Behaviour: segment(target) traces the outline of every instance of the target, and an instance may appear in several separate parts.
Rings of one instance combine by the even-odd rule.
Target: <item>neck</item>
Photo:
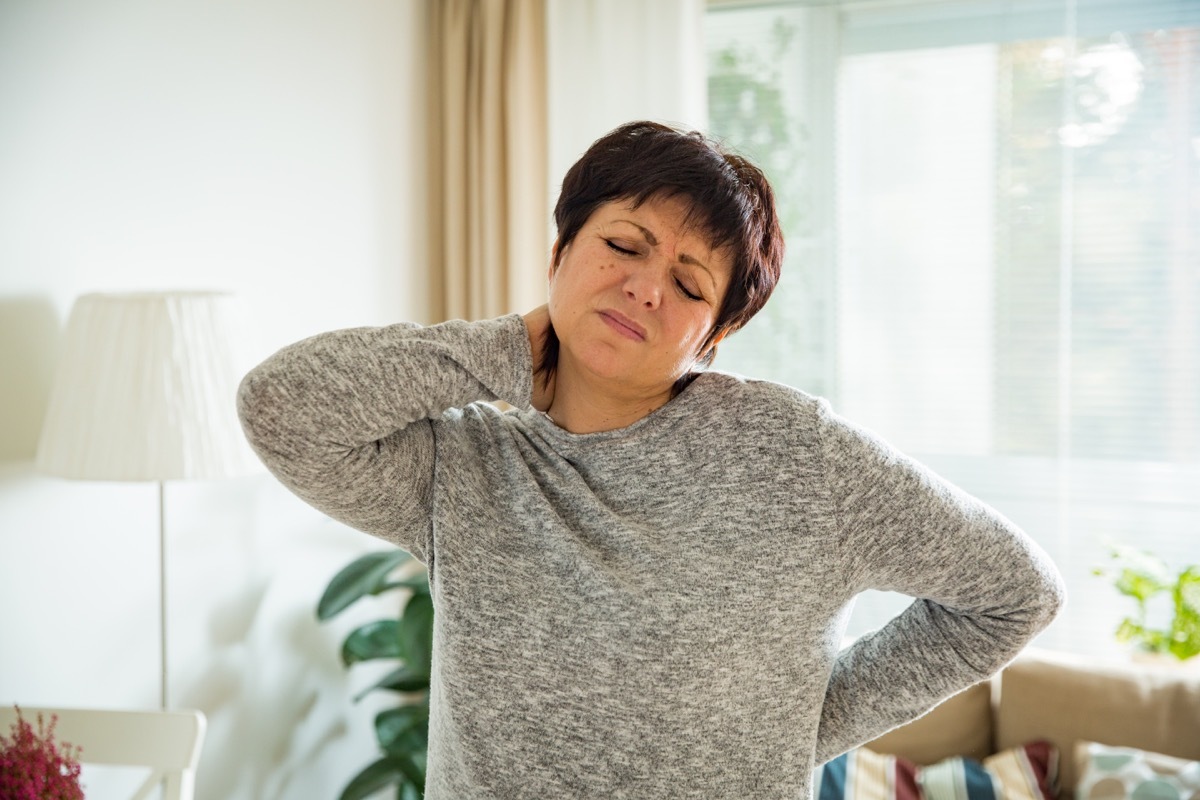
[[[572,433],[581,434],[608,431],[626,427],[649,415],[671,399],[674,383],[653,387],[634,387],[610,383],[566,369],[561,362],[555,380],[554,398],[547,412],[554,423]]]

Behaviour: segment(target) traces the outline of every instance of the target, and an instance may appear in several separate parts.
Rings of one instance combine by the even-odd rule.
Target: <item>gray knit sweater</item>
[[[624,429],[584,435],[570,434],[530,407],[531,353],[523,320],[515,315],[494,320],[336,331],[284,348],[246,376],[237,399],[246,435],[270,470],[299,497],[338,520],[407,549],[428,566],[436,611],[427,792],[429,800],[485,798],[809,798],[813,767],[930,709],[937,702],[998,670],[1052,619],[1065,598],[1060,578],[1046,555],[1009,521],[833,413],[825,402],[778,384],[707,371],[664,407]],[[919,598],[887,626],[838,652],[853,597],[864,589],[894,590]],[[483,402],[498,399],[519,409],[505,413]]]

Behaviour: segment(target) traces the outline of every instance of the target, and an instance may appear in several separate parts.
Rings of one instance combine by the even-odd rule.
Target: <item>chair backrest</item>
[[[82,747],[80,762],[95,764],[150,767],[151,773],[131,800],[143,800],[160,784],[164,784],[163,800],[193,800],[196,767],[199,760],[206,724],[204,714],[194,710],[156,711],[129,711],[34,707],[21,706],[21,717],[35,726],[40,712],[48,723],[52,715],[57,715],[56,740]],[[16,709],[0,706],[0,733],[7,735],[17,718]]]

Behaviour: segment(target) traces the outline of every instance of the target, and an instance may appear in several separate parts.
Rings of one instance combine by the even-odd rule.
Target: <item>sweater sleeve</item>
[[[856,591],[871,589],[901,592],[916,598],[910,606],[881,629],[860,639],[837,655],[822,708],[815,759],[819,764],[921,715],[946,698],[996,673],[1054,618],[1066,599],[1062,578],[1045,552],[1007,519],[866,432],[842,420],[825,406],[821,424],[823,459],[850,579]]]
[[[298,497],[336,520],[397,544],[427,564],[432,556],[431,512],[435,445],[432,421],[447,410],[477,401],[503,400],[517,406],[528,405],[533,382],[529,338],[522,318],[516,314],[480,322],[453,321],[427,327],[405,323],[377,328],[355,328],[321,334],[282,349],[244,376],[237,395],[238,412],[248,441],[270,471]]]

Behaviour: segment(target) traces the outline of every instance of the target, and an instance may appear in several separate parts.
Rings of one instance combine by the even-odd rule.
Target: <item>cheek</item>
[[[561,268],[559,272],[551,279],[548,292],[548,305],[552,322],[558,329],[569,325],[571,318],[577,315],[577,311],[580,304],[580,295],[578,283],[574,275],[563,272]]]
[[[552,284],[549,290],[548,297],[548,310],[551,324],[557,329],[561,329],[564,325],[562,294],[558,284]]]
[[[689,349],[692,356],[699,357],[702,353],[702,349],[711,333],[716,322],[715,315],[706,313],[693,331]]]
[[[716,319],[716,315],[706,306],[702,311],[697,311],[692,318],[689,324],[690,337],[696,342],[700,342],[708,335],[715,323]]]
[[[615,261],[600,261],[591,263],[574,263],[568,267],[560,266],[556,273],[550,278],[549,295],[552,300],[557,296],[561,306],[586,304],[593,295],[612,287],[614,281],[620,278]]]
[[[710,329],[713,322],[712,315],[705,313],[688,313],[689,309],[680,315],[674,327],[675,335],[671,337],[675,344],[672,349],[680,359],[690,359],[696,356]]]

